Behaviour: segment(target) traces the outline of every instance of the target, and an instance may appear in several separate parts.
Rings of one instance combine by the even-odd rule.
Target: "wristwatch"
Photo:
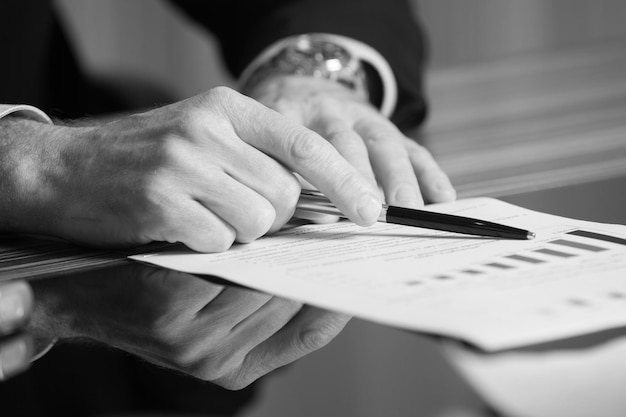
[[[253,73],[247,79],[242,87],[244,92],[270,74],[285,74],[303,76],[310,76],[338,82],[360,94],[367,100],[369,96],[365,77],[365,73],[361,64],[345,47],[318,36],[308,35],[301,35],[287,43]]]
[[[285,75],[308,76],[337,82],[351,89],[365,100],[370,100],[386,117],[390,115],[395,105],[396,91],[395,77],[385,59],[374,49],[356,40],[339,35],[316,33],[292,36],[275,43],[260,54],[244,71],[239,80],[240,92],[250,92],[263,80],[274,75]]]

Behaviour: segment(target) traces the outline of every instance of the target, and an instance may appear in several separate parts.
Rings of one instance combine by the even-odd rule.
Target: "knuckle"
[[[241,376],[237,373],[237,374],[228,376],[217,380],[213,380],[213,382],[224,388],[228,390],[235,391],[241,390],[245,388],[253,382],[254,382],[254,379],[249,377]]]
[[[217,86],[212,88],[206,93],[206,97],[210,100],[216,100],[220,101],[227,100],[233,100],[238,94],[232,89],[228,87],[222,86]]]
[[[400,141],[404,136],[390,121],[377,115],[373,117],[362,118],[355,122],[354,127],[355,130],[360,133],[366,143],[373,146],[391,143]]]
[[[267,204],[263,204],[263,206],[258,208],[256,215],[254,216],[255,222],[254,226],[256,235],[260,236],[267,232],[275,220],[276,214],[274,207],[268,203]]]
[[[281,211],[289,211],[294,208],[299,198],[301,189],[299,182],[294,175],[289,174],[289,175],[284,176],[282,180],[278,180],[277,185],[277,194],[275,198],[277,207]]]
[[[185,121],[179,123],[167,133],[146,144],[143,144],[138,151],[142,154],[138,154],[134,161],[133,172],[143,181],[146,188],[144,189],[139,188],[135,190],[138,194],[147,191],[156,194],[162,193],[162,187],[166,186],[172,182],[172,172],[184,169],[189,166],[189,162],[193,155],[190,151],[194,149],[189,140],[190,139],[198,136],[194,132],[195,127],[189,121]]]
[[[389,131],[385,127],[378,123],[372,123],[370,119],[360,119],[354,124],[354,128],[358,133],[359,131],[366,142],[371,143],[376,143],[387,140],[385,139],[389,137]]]
[[[250,354],[240,356],[239,361],[237,362],[235,367],[230,367],[227,372],[220,377],[211,381],[229,390],[240,390],[247,387],[255,381],[275,368],[274,366],[269,366],[265,361],[258,357],[253,361],[246,360]]]
[[[160,227],[167,221],[167,214],[164,207],[168,206],[168,194],[164,191],[169,188],[169,185],[163,176],[156,173],[144,179],[140,184],[136,184],[131,192],[132,202],[134,206],[135,210],[129,210],[134,228],[138,234],[147,234]]]
[[[223,116],[229,114],[235,114],[234,111],[238,106],[240,94],[228,87],[222,86],[218,86],[210,89],[204,93],[198,96],[200,105],[197,112],[202,116],[206,115],[206,108]]]
[[[307,327],[302,329],[297,333],[297,337],[295,342],[297,351],[304,353],[308,353],[319,349],[326,345],[332,339],[334,334],[328,326],[317,326],[313,327]]]
[[[202,340],[197,337],[185,340],[179,340],[171,344],[169,351],[165,352],[171,366],[197,378],[206,381],[230,381],[236,373],[240,366],[240,361],[236,354],[220,355],[219,351],[210,352],[215,346],[207,346],[206,340]]]
[[[235,240],[235,233],[227,227],[221,227],[211,227],[207,230],[200,231],[196,230],[189,232],[189,234],[182,236],[180,236],[175,240],[183,243],[192,249],[201,252],[210,253],[225,252],[231,247]]]
[[[363,141],[361,137],[352,130],[350,129],[340,129],[342,130],[329,131],[326,138],[329,142],[335,146],[339,145],[344,146],[353,146]]]
[[[201,106],[192,109],[180,117],[179,124],[175,133],[179,143],[186,142],[187,146],[184,148],[189,152],[190,148],[194,152],[199,152],[198,144],[219,143],[228,136],[223,134],[230,130],[229,123],[224,115],[223,110],[229,106],[229,99],[223,98],[218,100],[207,99],[206,106]],[[186,156],[189,157],[195,156],[192,154]]]
[[[223,236],[215,237],[209,240],[206,244],[202,241],[201,245],[206,248],[206,252],[224,252],[228,250],[233,244],[235,240],[235,236],[231,234],[226,235],[228,236]]]
[[[149,346],[150,351],[162,358],[170,367],[187,370],[193,368],[195,363],[201,358],[198,348],[193,342],[189,342],[184,340],[186,336],[172,327],[152,326],[147,325],[143,332],[143,336],[145,345]]]
[[[296,351],[306,354],[319,349],[326,345],[341,331],[351,318],[349,315],[337,313],[327,313],[317,317],[318,318],[313,321],[300,328],[296,335],[294,342]]]
[[[228,385],[233,386],[237,379],[237,375],[242,363],[239,353],[235,352],[236,353],[228,353],[224,355],[211,355],[203,359],[198,365],[195,375],[199,376],[202,380],[212,381],[222,386]]]
[[[286,153],[295,163],[310,161],[318,157],[325,151],[324,147],[325,141],[314,134],[306,128],[299,126],[290,126],[285,133]]]
[[[269,225],[269,229],[264,232],[274,232],[280,229],[292,217],[299,199],[301,190],[300,183],[294,175],[289,173],[288,175],[282,176],[282,179],[276,181],[276,186],[272,189],[272,194],[269,198],[273,206],[274,214],[273,222]]]
[[[235,115],[242,112],[245,112],[247,106],[244,106],[242,100],[244,96],[231,88],[230,87],[218,86],[219,87],[214,87],[207,92],[206,97],[208,107],[212,109],[220,111],[221,114],[225,116],[230,115]]]
[[[282,192],[282,199],[291,211],[296,205],[300,197],[301,190],[301,186],[296,177],[290,174],[289,180],[286,182]]]
[[[172,344],[171,350],[167,356],[176,368],[184,370],[187,374],[196,375],[201,374],[202,370],[202,362],[203,358],[199,347],[191,343],[187,343],[179,341]]]
[[[256,205],[253,215],[249,216],[248,217],[249,222],[242,231],[238,233],[237,239],[239,242],[246,243],[250,242],[265,234],[272,226],[276,218],[276,211],[272,205],[268,202],[267,202]]]

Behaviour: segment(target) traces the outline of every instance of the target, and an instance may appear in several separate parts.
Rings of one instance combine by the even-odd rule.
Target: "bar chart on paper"
[[[507,303],[496,312],[502,316],[500,321],[504,323],[514,312],[530,321],[534,319],[540,321],[551,320],[556,323],[561,319],[563,328],[568,327],[566,321],[585,321],[587,317],[595,320],[605,314],[623,312],[626,305],[626,239],[610,235],[584,230],[573,230],[562,234],[559,238],[547,240],[525,250],[508,254],[429,276],[424,279],[408,281],[407,285],[417,286],[428,285],[434,281],[444,282],[447,286],[438,285],[438,292],[444,292],[449,296],[457,290],[461,293],[481,288],[485,291],[501,293],[501,300],[489,300],[489,304],[483,306],[483,313],[495,313],[488,305]],[[506,294],[524,295],[524,306],[516,306]],[[459,308],[464,309],[468,305],[460,303]],[[543,327],[539,322],[536,329]]]
[[[432,210],[496,222],[533,231],[537,237],[529,241],[498,240],[381,223],[369,228],[361,228],[348,222],[333,224],[299,226],[219,254],[200,254],[187,251],[169,251],[135,255],[132,259],[190,273],[215,275],[269,293],[401,328],[460,338],[489,351],[542,342],[626,325],[626,226],[587,222],[530,211],[495,199],[479,198],[432,206]]]
[[[525,271],[529,268],[540,266],[551,268],[554,263],[560,268],[565,267],[564,260],[572,258],[580,258],[581,261],[594,262],[598,261],[596,254],[602,252],[618,249],[625,249],[615,245],[626,246],[626,239],[583,230],[574,230],[563,235],[564,237],[545,242],[541,246],[518,253],[505,255],[481,264],[477,264],[448,274],[438,274],[433,277],[440,280],[465,279],[482,275],[486,275],[508,271],[512,272],[518,270]],[[420,281],[410,281],[407,285],[418,285]],[[592,266],[588,263],[577,264],[577,267]],[[612,262],[610,266],[615,266]],[[586,256],[590,256],[587,260]]]

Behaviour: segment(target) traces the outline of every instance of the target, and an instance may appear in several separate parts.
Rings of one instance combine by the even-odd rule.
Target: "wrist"
[[[316,33],[289,37],[277,42],[264,50],[243,72],[239,80],[240,90],[246,94],[258,94],[258,86],[277,76],[286,75],[295,77],[325,79],[342,85],[355,92],[358,96],[367,97],[373,105],[379,109],[383,115],[389,117],[393,111],[397,97],[397,88],[394,75],[386,60],[375,50],[362,42],[342,36],[331,34]]]
[[[56,215],[54,208],[58,206],[57,202],[63,199],[55,190],[56,180],[62,175],[64,150],[69,139],[67,136],[69,128],[53,125],[29,118],[9,116],[0,119],[0,188],[2,195],[0,202],[0,232],[28,233],[49,234],[54,227]]]
[[[364,105],[370,105],[368,97],[341,84],[332,81],[310,77],[303,77],[295,75],[279,74],[275,74],[264,79],[254,86],[247,94],[251,97],[267,106],[276,110],[285,99],[289,101],[286,105],[292,106],[294,101],[301,105],[312,97],[325,96],[331,97],[338,100],[345,101],[358,102]]]

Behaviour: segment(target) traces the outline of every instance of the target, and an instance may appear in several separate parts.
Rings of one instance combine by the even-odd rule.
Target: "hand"
[[[276,76],[265,81],[250,92],[251,96],[295,121],[315,131],[325,138],[372,184],[382,187],[386,202],[391,205],[417,208],[423,205],[425,201],[435,203],[455,200],[456,195],[449,179],[426,149],[404,135],[387,119],[355,93],[338,83],[311,77],[287,76]]]
[[[0,147],[0,189],[9,191],[9,196],[0,200],[0,230],[46,234],[97,246],[137,245],[154,241],[182,242],[193,249],[206,252],[225,251],[234,241],[249,242],[264,234],[278,229],[290,219],[301,190],[293,172],[297,172],[322,191],[355,223],[365,225],[374,223],[380,211],[380,201],[375,190],[320,136],[235,91],[222,87],[174,104],[98,126],[49,126],[27,120],[2,120]]]
[[[229,389],[241,389],[260,377],[323,346],[338,334],[349,320],[347,316],[305,306],[298,303],[242,288],[219,285],[192,275],[135,264],[119,268],[92,272],[88,275],[38,281],[33,285],[38,301],[33,319],[32,332],[43,337],[58,337],[61,342],[73,338],[91,338],[139,356],[152,363],[174,369]]]
[[[26,325],[30,317],[33,304],[33,296],[29,284],[23,281],[11,281],[0,284],[0,381],[5,380],[27,368],[33,352],[33,341],[29,334],[16,333]]]

